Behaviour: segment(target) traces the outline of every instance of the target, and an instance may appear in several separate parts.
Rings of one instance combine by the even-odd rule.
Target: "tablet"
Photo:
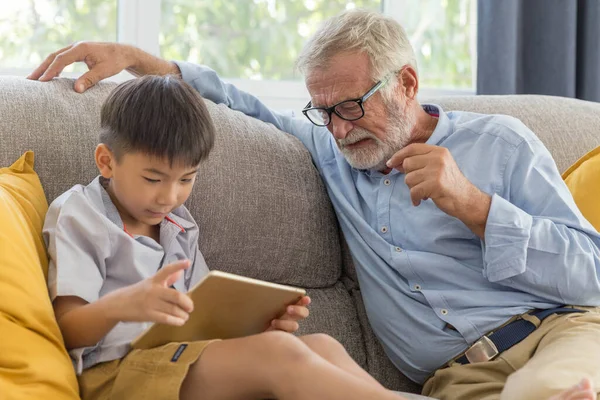
[[[181,327],[155,323],[136,338],[131,344],[133,349],[148,349],[160,346],[171,342],[183,342],[216,339],[226,339],[243,337],[263,332],[267,328],[272,320],[284,314],[287,306],[298,302],[306,293],[303,289],[258,280],[219,271],[211,271],[188,292],[194,304],[194,309],[189,315],[188,321]]]

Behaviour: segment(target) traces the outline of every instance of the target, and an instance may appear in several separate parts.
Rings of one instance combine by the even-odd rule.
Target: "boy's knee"
[[[301,340],[289,333],[278,331],[269,331],[258,336],[262,342],[260,347],[266,350],[266,354],[264,356],[278,363],[289,361],[299,363],[306,361],[313,355],[309,348]]]
[[[314,334],[303,336],[300,339],[310,348],[320,354],[327,353],[339,353],[341,352],[345,353],[346,351],[342,344],[340,343],[334,338],[326,334],[318,333],[319,334]]]

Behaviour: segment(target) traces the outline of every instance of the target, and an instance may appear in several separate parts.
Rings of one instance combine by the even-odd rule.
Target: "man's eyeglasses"
[[[318,126],[328,126],[331,121],[332,112],[342,119],[349,121],[354,121],[363,117],[365,113],[363,107],[363,103],[374,94],[388,82],[391,76],[390,74],[382,80],[378,82],[364,95],[360,98],[345,100],[330,107],[313,107],[310,101],[302,111],[302,112],[312,123]]]

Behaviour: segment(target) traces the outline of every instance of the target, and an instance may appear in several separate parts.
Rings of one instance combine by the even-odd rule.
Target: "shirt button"
[[[446,309],[441,309],[441,311],[440,311],[442,315],[446,315],[448,314],[448,310]]]
[[[382,233],[386,233],[388,230],[389,229],[385,226],[383,226],[382,228],[381,226],[381,231]]]
[[[398,252],[402,252],[402,248],[399,247],[395,247],[395,251]]]
[[[419,284],[415,284],[414,286],[414,290],[420,291],[421,290],[421,286]]]
[[[389,186],[391,183],[392,182],[388,179],[385,179],[384,181],[384,185]]]

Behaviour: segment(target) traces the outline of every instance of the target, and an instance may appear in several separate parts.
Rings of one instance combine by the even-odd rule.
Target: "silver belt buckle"
[[[496,357],[500,353],[495,345],[487,336],[483,336],[483,337],[472,345],[465,353],[465,355],[469,362],[472,363],[484,362],[489,361]]]

